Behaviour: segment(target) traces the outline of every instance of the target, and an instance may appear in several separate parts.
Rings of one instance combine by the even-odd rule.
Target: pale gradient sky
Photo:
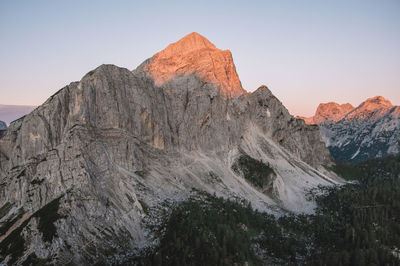
[[[110,63],[133,70],[144,60],[189,33],[195,31],[200,33],[220,48],[231,50],[243,87],[252,92],[262,84],[266,84],[293,114],[311,116],[320,102],[335,101],[342,103],[349,102],[356,106],[368,97],[381,95],[391,100],[393,104],[400,104],[400,1],[309,1],[217,1],[150,1],[0,1],[0,104],[39,105],[59,89],[73,81],[80,80],[83,75],[103,63]]]

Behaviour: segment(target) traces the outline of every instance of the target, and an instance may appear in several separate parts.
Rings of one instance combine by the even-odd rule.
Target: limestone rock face
[[[1,121],[0,122],[0,130],[4,130],[7,129],[7,126],[5,122]]]
[[[8,129],[0,132],[0,201],[2,234],[0,238],[0,261],[10,264],[22,263],[32,254],[56,264],[120,264],[139,250],[151,244],[151,235],[144,225],[158,221],[157,213],[164,208],[162,202],[183,200],[189,196],[193,188],[226,197],[238,197],[248,201],[259,210],[277,213],[283,209],[299,212],[311,212],[315,203],[306,200],[306,190],[318,185],[335,183],[334,176],[323,168],[332,164],[331,158],[319,134],[318,127],[306,125],[302,120],[293,118],[279,100],[264,85],[251,94],[244,93],[237,83],[216,75],[210,80],[205,72],[185,72],[178,70],[160,83],[148,63],[146,62],[133,72],[113,65],[103,65],[85,75],[80,81],[69,84],[28,115],[11,123]],[[257,189],[232,170],[232,166],[242,153],[268,164],[276,174],[268,192]],[[193,35],[178,46],[184,47],[190,58],[199,46],[210,52],[215,48],[208,42],[200,42],[202,36]],[[10,246],[16,240],[23,245],[18,254]],[[227,60],[225,67],[234,69]],[[169,65],[166,57],[161,65]],[[176,63],[172,57],[171,66]]]
[[[179,75],[187,75],[196,74],[202,80],[213,84],[220,88],[222,93],[229,96],[238,96],[247,92],[242,88],[233,60],[230,50],[221,50],[217,48],[209,41],[198,33],[193,32],[175,43],[171,44],[166,48],[160,52],[154,55],[144,67],[148,72],[155,79],[156,85],[160,85]]]

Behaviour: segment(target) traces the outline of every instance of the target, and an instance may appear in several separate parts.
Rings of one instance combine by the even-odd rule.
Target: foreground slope
[[[103,65],[85,75],[80,82],[72,82],[28,115],[12,123],[7,131],[0,132],[0,181],[1,228],[0,247],[2,261],[10,264],[32,258],[45,258],[58,264],[69,263],[122,263],[126,254],[149,245],[149,236],[142,223],[151,215],[150,209],[159,209],[163,200],[177,201],[187,198],[193,188],[226,197],[237,197],[249,201],[258,209],[275,213],[285,210],[310,212],[314,204],[305,200],[306,190],[321,184],[334,184],[324,167],[332,164],[331,158],[320,137],[317,126],[307,126],[302,120],[293,118],[277,98],[264,85],[250,95],[241,88],[225,82],[232,81],[236,84],[237,71],[228,71],[224,78],[215,73],[214,78],[207,79],[208,73],[221,68],[233,68],[220,61],[221,66],[195,61],[187,62],[184,73],[176,70],[176,74],[157,81],[158,73],[150,65],[156,61],[160,69],[169,64],[168,60],[158,61],[153,57],[133,71],[111,65]],[[262,164],[271,171],[261,177],[263,186],[255,186],[247,169],[253,165],[237,164],[242,155],[256,165]],[[186,43],[197,43],[199,38],[205,42],[205,38],[196,33],[183,38],[185,45],[175,45],[187,49]],[[220,51],[225,59],[226,51],[212,50],[212,58]],[[174,51],[179,58],[182,53],[179,49]],[[217,49],[208,44],[206,49]],[[171,60],[175,62],[175,57],[170,53]]]

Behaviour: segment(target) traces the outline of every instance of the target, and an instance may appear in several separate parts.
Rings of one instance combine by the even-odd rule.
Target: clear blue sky
[[[348,102],[357,105],[368,97],[379,95],[389,98],[394,104],[400,104],[400,1],[308,1],[153,1],[0,1],[0,104],[16,104],[39,105],[55,92],[72,81],[80,80],[83,75],[102,63],[110,63],[133,70],[143,61],[169,44],[194,31],[198,32],[222,49],[231,49],[243,86],[250,92],[263,84],[267,85],[278,98],[282,101],[292,114],[312,115],[319,102],[336,101],[341,103]]]

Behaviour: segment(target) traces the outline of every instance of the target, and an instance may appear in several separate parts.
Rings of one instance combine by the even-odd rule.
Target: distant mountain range
[[[319,105],[314,116],[309,118],[299,117],[298,118],[304,119],[307,124],[315,124],[319,125],[321,135],[332,155],[336,160],[347,161],[361,161],[373,158],[377,158],[400,153],[400,107],[394,105],[388,100],[381,96],[377,96],[368,99],[355,108],[351,104],[323,103]]]
[[[36,108],[36,106],[16,105],[6,105],[0,104],[0,120],[3,121],[8,124],[13,121],[29,113]]]

